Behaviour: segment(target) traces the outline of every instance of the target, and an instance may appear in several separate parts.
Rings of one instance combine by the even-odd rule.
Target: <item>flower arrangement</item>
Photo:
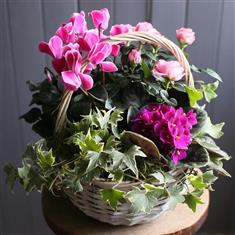
[[[39,141],[28,146],[24,154],[21,167],[16,168],[9,164],[4,167],[11,190],[18,179],[27,191],[40,190],[45,187],[53,193],[61,191],[73,196],[80,195],[98,182],[102,183],[98,191],[101,200],[115,211],[123,204],[129,205],[128,212],[149,214],[164,201],[164,210],[174,209],[177,204],[184,202],[195,212],[196,205],[202,203],[200,196],[205,189],[210,189],[217,178],[216,173],[230,176],[223,168],[223,160],[229,160],[229,156],[217,146],[213,139],[218,139],[223,135],[222,128],[225,123],[213,124],[200,100],[210,101],[216,97],[216,90],[221,80],[220,76],[210,68],[201,69],[189,64],[187,59],[189,55],[184,50],[195,41],[195,33],[190,28],[182,28],[175,31],[179,46],[170,41],[147,22],[140,22],[136,26],[120,24],[112,26],[108,36],[103,33],[108,27],[110,16],[107,9],[92,10],[89,14],[95,29],[88,29],[84,12],[74,13],[67,23],[62,24],[48,42],[39,42],[39,51],[51,56],[53,69],[45,68],[45,80],[37,83],[27,82],[32,93],[31,110],[20,117],[32,125],[32,129],[43,138]],[[211,83],[193,79],[192,73],[206,73],[217,80]],[[131,184],[128,190],[123,188],[123,184]],[[110,187],[104,187],[105,183],[109,183]]]

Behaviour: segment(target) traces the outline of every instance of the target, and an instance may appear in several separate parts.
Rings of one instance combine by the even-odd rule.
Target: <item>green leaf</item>
[[[230,158],[230,157],[225,151],[221,150],[219,146],[217,146],[213,139],[207,136],[203,136],[205,137],[198,137],[194,139],[197,143],[205,148],[209,151],[210,154],[211,152],[217,155],[217,156],[226,160],[229,160]]]
[[[141,66],[144,74],[144,77],[147,78],[151,77],[151,71],[147,64],[143,61],[145,60],[142,60]]]
[[[114,109],[112,109],[108,111],[107,112],[103,110],[101,112],[97,107],[96,110],[96,115],[94,115],[94,119],[96,119],[99,124],[99,126],[101,129],[106,128],[110,119],[111,111],[112,113]]]
[[[202,175],[195,175],[197,176],[193,175],[189,175],[188,178],[188,179],[194,188],[195,189],[200,190],[204,189],[207,185],[208,184],[204,183]]]
[[[190,194],[185,195],[185,202],[192,211],[195,212],[196,210],[197,203],[198,204],[203,204],[203,203],[200,198],[201,197],[199,197],[192,193],[188,193]]]
[[[82,152],[85,152],[92,151],[100,153],[103,149],[104,145],[104,143],[100,143],[95,140],[96,139],[91,136],[90,130],[88,130],[88,132],[85,138],[79,138],[79,135],[75,135],[74,140],[75,141],[71,140],[76,144],[79,145],[80,148]]]
[[[215,92],[218,87],[219,83],[217,80],[216,82],[207,84],[206,85],[202,85],[204,96],[207,102],[209,102],[213,99],[217,97],[217,94]]]
[[[206,69],[202,69],[202,72],[208,73],[207,74],[221,82],[222,82],[222,79],[218,73],[217,73],[213,70],[209,68],[204,68]]]
[[[186,91],[189,97],[190,102],[190,106],[193,107],[197,102],[198,101],[202,99],[203,98],[203,94],[202,91],[199,90],[193,87],[191,87],[185,86]]]
[[[222,82],[222,78],[220,77],[218,73],[217,73],[213,70],[209,68],[204,68],[202,69],[198,68],[194,65],[191,66],[192,71],[199,73],[202,73],[203,72],[207,74],[221,82]]]
[[[6,178],[6,182],[10,190],[12,191],[14,187],[16,181],[18,177],[18,173],[16,169],[10,164],[8,164],[4,166],[4,172],[5,172],[7,177]]]
[[[181,186],[176,186],[176,184],[173,188],[169,189],[169,197],[167,203],[163,206],[167,208],[167,209],[174,210],[178,203],[180,203],[184,202],[185,199],[183,195],[181,195],[182,191],[183,191],[183,187]]]
[[[214,175],[212,170],[210,171],[205,172],[202,174],[203,182],[204,182],[209,185],[213,183],[217,180],[218,177],[217,177]]]
[[[209,154],[206,148],[205,148],[198,144],[191,144],[188,149],[187,152],[187,158],[182,161],[185,164],[189,166],[194,168],[197,167],[202,167],[207,165],[209,161]]]
[[[145,153],[147,155],[153,156],[159,159],[160,159],[160,153],[157,147],[154,142],[147,138],[141,135],[134,132],[129,131],[125,131],[122,133],[122,137],[125,138],[126,138],[135,144],[141,147],[141,148]]]
[[[87,156],[89,159],[89,163],[88,165],[85,173],[87,173],[91,171],[98,166],[100,155],[100,153],[92,151],[88,151]]]
[[[24,119],[25,121],[29,123],[33,123],[37,121],[41,115],[41,110],[38,108],[32,108],[32,109],[20,117],[20,119]]]
[[[111,188],[113,189],[103,189],[101,190],[101,194],[103,201],[104,201],[110,204],[110,206],[114,209],[118,208],[117,207],[118,202],[122,199],[125,194],[125,192],[115,189]]]
[[[223,134],[222,129],[225,123],[224,122],[217,124],[213,125],[209,117],[207,117],[206,123],[203,129],[203,132],[207,134],[216,139],[220,138],[224,133]]]
[[[27,162],[23,160],[22,163],[22,167],[19,167],[18,170],[18,174],[22,181],[25,188],[27,188],[28,185],[30,181],[29,174],[31,166],[31,165],[27,163]]]
[[[194,137],[198,135],[203,130],[205,125],[207,121],[208,114],[207,113],[204,109],[200,107],[201,108],[195,108],[194,111],[196,111],[197,123],[198,124],[194,125],[191,131],[191,132],[193,136]]]
[[[98,83],[96,83],[96,84],[91,90],[90,89],[88,93],[92,98],[101,102],[105,102],[107,100],[108,96],[108,94],[104,86]]]
[[[141,148],[135,145],[134,145],[132,146],[126,151],[125,150],[123,161],[125,164],[136,176],[138,179],[138,170],[135,157],[137,156],[146,157],[146,155],[139,149]]]
[[[151,191],[147,192],[138,188],[136,188],[131,191],[128,192],[125,197],[126,198],[130,201],[131,205],[131,211],[134,213],[143,212],[147,213],[151,211],[152,208],[156,205],[158,201],[153,192]]]
[[[123,113],[124,112],[119,109],[115,109],[113,110],[112,111],[112,112],[110,116],[109,123],[115,126],[116,128],[118,123],[119,122],[123,120],[123,117],[121,116]]]
[[[44,170],[46,170],[50,169],[53,165],[55,161],[55,157],[53,155],[52,149],[51,149],[48,151],[41,151],[38,147],[36,150],[38,163],[40,167]]]

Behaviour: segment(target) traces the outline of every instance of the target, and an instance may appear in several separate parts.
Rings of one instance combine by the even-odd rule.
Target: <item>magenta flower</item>
[[[131,128],[132,130],[145,136],[152,140],[162,147],[162,149],[168,149],[172,157],[173,162],[177,162],[176,159],[180,160],[186,157],[186,151],[192,140],[190,131],[193,125],[197,124],[196,114],[191,110],[186,113],[184,111],[181,107],[177,109],[171,106],[164,104],[151,104],[141,110],[137,115],[132,118],[131,123]]]
[[[92,11],[88,14],[91,18],[94,26],[98,29],[102,31],[103,31],[108,28],[108,24],[109,22],[110,16],[109,12],[107,8],[104,8],[100,10],[94,10]]]
[[[73,43],[75,42],[76,36],[75,38],[74,28],[72,22],[70,22],[66,24],[61,24],[63,25],[59,27],[56,32],[56,35],[60,37],[62,40],[64,44]]]

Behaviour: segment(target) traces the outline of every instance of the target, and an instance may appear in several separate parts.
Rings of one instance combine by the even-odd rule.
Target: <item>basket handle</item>
[[[161,48],[163,48],[167,50],[172,53],[184,69],[185,73],[185,79],[186,85],[191,86],[189,87],[194,87],[194,82],[192,74],[189,63],[183,52],[175,43],[163,36],[154,33],[144,32],[130,32],[128,33],[115,35],[108,38],[107,41],[113,44],[118,44],[123,42],[134,41],[146,42],[150,44],[155,45]],[[70,102],[72,97],[73,91],[71,91],[65,90],[65,91],[62,98],[58,108],[58,112],[56,121],[55,126],[55,132],[58,133],[65,125],[67,121],[67,117],[66,113]],[[86,60],[82,66],[82,68],[85,68],[85,64],[88,62]]]

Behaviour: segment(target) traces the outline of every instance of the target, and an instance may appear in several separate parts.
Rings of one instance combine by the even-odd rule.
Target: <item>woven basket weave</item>
[[[102,200],[100,190],[103,189],[111,188],[116,184],[113,182],[106,182],[101,180],[99,181],[94,181],[92,185],[87,185],[83,187],[83,191],[75,194],[70,190],[68,189],[64,191],[69,198],[73,205],[80,209],[84,213],[88,216],[100,221],[114,225],[120,225],[131,226],[136,224],[140,224],[149,222],[157,218],[164,213],[167,209],[166,204],[168,201],[167,197],[160,199],[153,209],[148,213],[141,212],[137,213],[131,212],[131,205],[127,202],[119,203],[115,211],[107,204]],[[168,183],[168,187],[173,187],[177,185],[179,181],[183,180],[185,177],[185,172],[180,169],[169,172],[170,174],[178,179],[177,181]],[[140,183],[127,182],[123,182],[115,188],[127,192],[133,189],[132,187],[140,186]],[[156,182],[155,186],[160,186]]]
[[[142,223],[145,223],[157,218],[164,212],[167,210],[166,204],[168,199],[164,198],[152,209],[150,213],[132,213],[130,209],[130,204],[126,202],[119,204],[116,211],[115,211],[101,199],[100,189],[111,188],[115,185],[115,183],[102,181],[95,181],[90,185],[85,185],[83,191],[76,194],[66,188],[65,193],[74,205],[87,215],[101,221],[114,225],[125,225],[129,226]],[[185,73],[185,83],[189,86],[193,87],[194,85],[193,77],[191,71],[190,66],[182,50],[174,43],[165,37],[153,33],[143,32],[132,32],[130,33],[122,34],[111,37],[107,39],[110,43],[115,44],[131,41],[138,41],[151,44],[167,50],[172,53],[184,69]],[[58,113],[56,122],[55,131],[58,132],[66,126],[67,118],[66,114],[73,92],[66,90],[63,96],[59,107],[58,108]],[[168,186],[176,186],[185,176],[185,170],[180,169],[169,172],[172,176],[177,176],[178,180],[169,184]],[[133,186],[138,186],[140,183],[124,182],[115,187],[119,189],[127,192],[131,190]],[[86,60],[82,65],[82,71],[84,70],[88,62]]]

